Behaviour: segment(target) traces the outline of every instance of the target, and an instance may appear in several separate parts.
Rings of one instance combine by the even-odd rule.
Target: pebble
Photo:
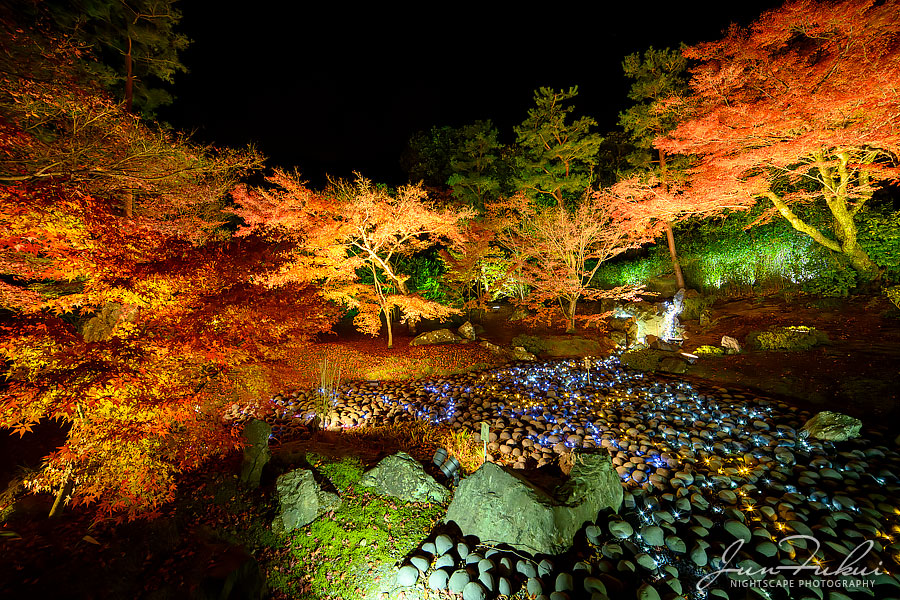
[[[626,521],[612,521],[609,525],[610,534],[620,539],[625,539],[631,537],[634,533],[633,527]]]
[[[435,538],[434,544],[436,551],[436,555],[440,556],[446,554],[453,546],[453,542],[449,536],[445,534],[440,534]]]
[[[397,585],[403,587],[407,587],[415,585],[418,580],[420,571],[414,566],[410,565],[406,565],[401,567],[397,575]]]
[[[446,570],[438,568],[434,570],[428,577],[427,584],[430,589],[435,590],[443,590],[447,589],[449,577],[450,577]]]
[[[440,556],[436,559],[434,564],[434,568],[439,569],[451,567],[455,566],[456,561],[452,555],[448,554],[445,554]]]
[[[453,572],[449,579],[448,586],[449,591],[457,594],[462,593],[463,589],[472,581],[468,572],[464,570],[458,570]]]
[[[561,572],[557,577],[555,583],[555,591],[560,592],[566,591],[570,591],[574,589],[574,584],[572,575],[566,572]]]
[[[650,546],[664,546],[664,535],[663,531],[660,527],[653,525],[645,526],[640,529],[640,534],[643,541]]]
[[[485,587],[479,582],[470,582],[464,586],[462,593],[463,600],[485,600],[486,596]]]
[[[730,520],[725,522],[724,527],[726,531],[727,531],[736,538],[746,543],[751,540],[751,532],[747,526],[740,522],[735,520]]]

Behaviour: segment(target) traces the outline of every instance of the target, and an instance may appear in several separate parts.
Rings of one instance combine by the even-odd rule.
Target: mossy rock
[[[620,357],[620,361],[624,367],[642,371],[654,371],[658,369],[662,360],[667,357],[673,356],[673,353],[649,348],[641,348],[623,353]]]
[[[510,343],[510,347],[521,347],[531,354],[539,355],[547,350],[549,346],[547,341],[537,336],[525,334],[519,334],[512,339]]]
[[[829,342],[827,334],[812,327],[802,326],[788,326],[784,327],[774,327],[764,331],[756,331],[749,333],[746,340],[748,346],[763,350],[788,351],[798,351],[807,350],[817,345]]]

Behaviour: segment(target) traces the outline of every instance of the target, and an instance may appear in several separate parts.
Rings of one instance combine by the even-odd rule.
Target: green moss
[[[655,371],[659,366],[660,361],[667,356],[671,356],[670,352],[646,348],[642,348],[635,350],[631,350],[622,354],[619,359],[623,366],[642,371]]]
[[[714,356],[721,356],[725,354],[725,350],[723,348],[709,345],[703,345],[694,350],[693,353],[697,355]]]
[[[355,484],[361,479],[364,470],[360,459],[356,457],[345,457],[338,461],[333,461],[314,453],[307,453],[306,458],[307,462],[323,476],[329,480],[337,490],[344,490]]]
[[[387,567],[392,565],[419,545],[446,512],[446,506],[427,503],[404,503],[352,487],[342,493],[343,503],[333,516],[325,516],[290,535],[290,552],[294,559],[293,579],[286,581],[286,591],[307,591],[311,598],[357,598],[368,597]]]
[[[748,345],[764,350],[791,351],[801,351],[829,341],[826,334],[812,327],[800,326],[789,326],[785,327],[773,327],[766,331],[751,332],[747,337]]]
[[[885,289],[885,293],[890,301],[900,310],[900,285]]]

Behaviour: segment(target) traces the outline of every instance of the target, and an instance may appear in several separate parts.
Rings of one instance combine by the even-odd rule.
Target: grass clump
[[[802,326],[787,326],[785,327],[773,327],[766,331],[750,333],[747,338],[748,345],[764,350],[787,351],[801,351],[829,341],[827,334],[812,327]]]

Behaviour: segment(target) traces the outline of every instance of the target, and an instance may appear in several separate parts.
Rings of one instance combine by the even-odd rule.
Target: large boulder
[[[448,490],[437,482],[434,478],[425,472],[421,464],[406,453],[399,452],[381,460],[378,465],[364,474],[359,483],[360,486],[373,487],[380,494],[396,497],[407,502],[444,502],[449,494]]]
[[[243,459],[240,477],[241,483],[254,488],[259,486],[263,469],[271,457],[268,441],[272,431],[271,425],[258,419],[252,419],[244,425],[243,433],[246,443],[243,450]]]
[[[287,532],[307,525],[323,514],[338,508],[341,503],[340,497],[333,493],[321,489],[315,479],[312,471],[305,469],[296,469],[280,476],[276,482],[276,491],[279,502],[279,511],[274,520],[272,527],[277,532]]]
[[[450,343],[458,343],[463,340],[449,329],[444,328],[438,330],[422,333],[409,342],[411,346],[428,345]]]
[[[858,437],[863,423],[857,419],[844,414],[830,411],[823,411],[818,413],[805,423],[800,431],[800,436],[804,438],[809,437],[824,441],[840,442]]]
[[[504,543],[531,553],[559,554],[570,548],[576,533],[587,522],[594,522],[601,510],[608,507],[618,510],[622,503],[624,494],[620,479],[613,467],[608,452],[604,449],[576,450],[570,459],[572,464],[569,478],[552,491],[539,487],[518,473],[489,462],[461,482],[455,493],[445,518],[446,522],[455,521],[465,535],[476,535],[482,542],[495,544]]]
[[[476,332],[475,328],[470,321],[467,321],[457,329],[458,334],[463,338],[467,340],[475,340],[476,336]]]

